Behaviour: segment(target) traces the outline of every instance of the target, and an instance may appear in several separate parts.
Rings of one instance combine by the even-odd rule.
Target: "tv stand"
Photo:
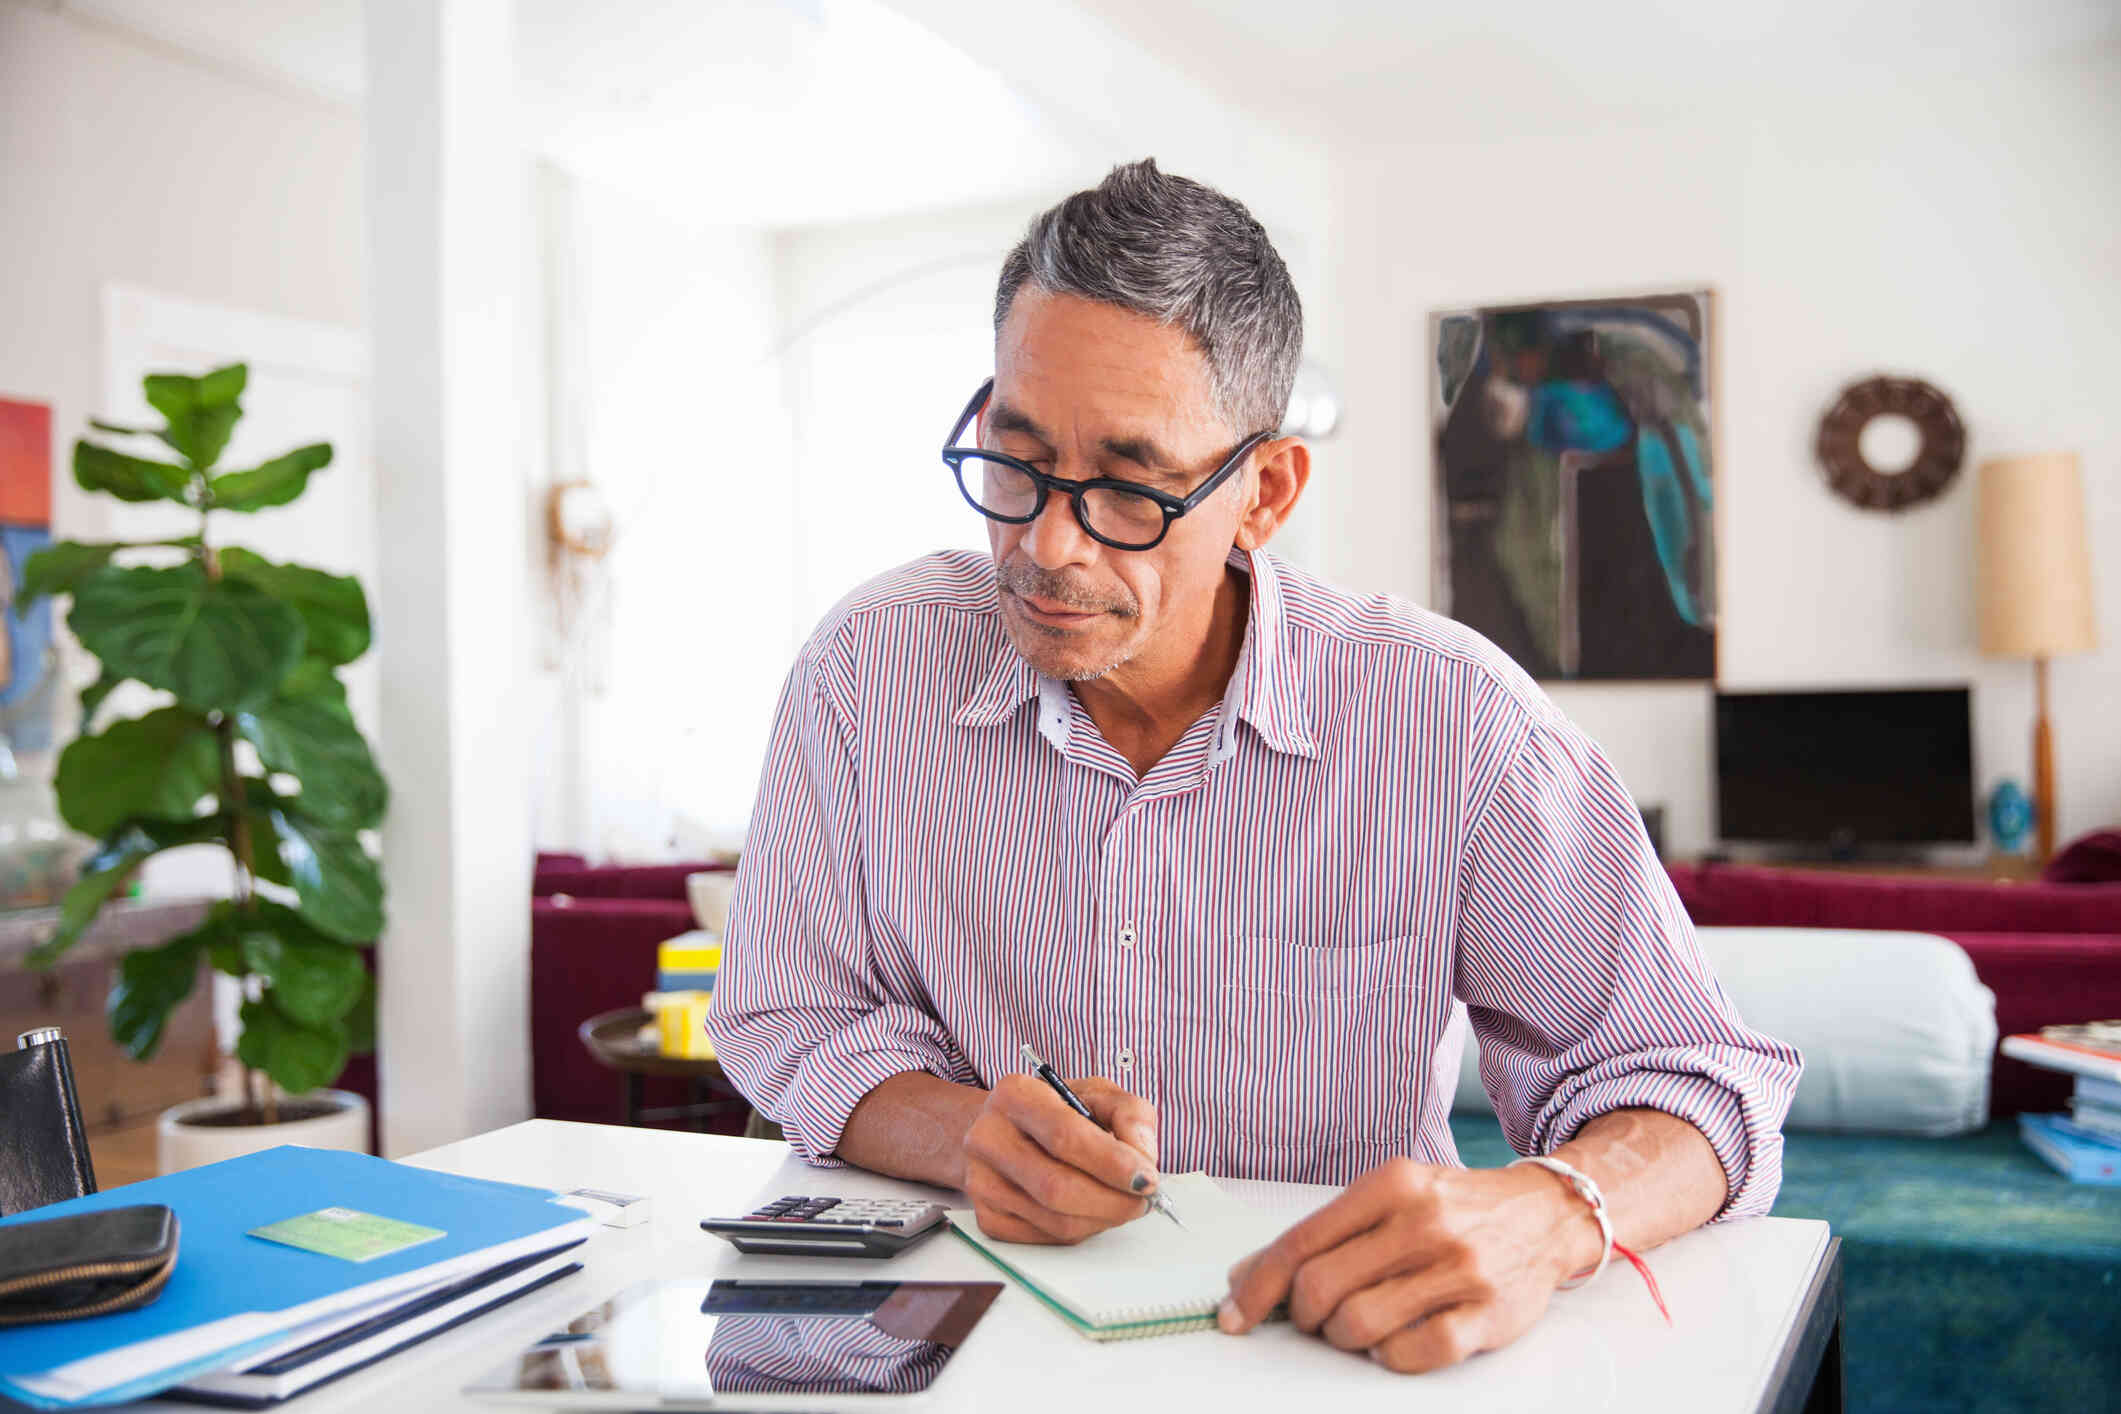
[[[2038,861],[2026,856],[1993,855],[1981,861],[1940,863],[1913,856],[1899,858],[1871,856],[1845,860],[1822,857],[1770,858],[1734,857],[1722,852],[1678,861],[1700,865],[1846,873],[1876,877],[1892,877],[2003,883],[2037,882],[2042,868]]]

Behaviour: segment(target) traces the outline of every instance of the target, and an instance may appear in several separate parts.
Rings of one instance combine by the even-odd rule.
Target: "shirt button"
[[[1118,942],[1123,947],[1132,947],[1136,940],[1136,933],[1135,926],[1130,922],[1122,926],[1118,934]]]
[[[1117,1058],[1119,1069],[1123,1072],[1130,1070],[1133,1060],[1131,1049],[1122,1048],[1118,1053]]]

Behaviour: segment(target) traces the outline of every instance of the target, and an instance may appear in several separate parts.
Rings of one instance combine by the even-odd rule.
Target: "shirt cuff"
[[[1635,1108],[1655,1109],[1690,1123],[1706,1136],[1727,1178],[1727,1200],[1711,1221],[1767,1214],[1779,1190],[1782,1144],[1779,1113],[1771,1114],[1754,1078],[1697,1051],[1664,1049],[1617,1057],[1601,1063],[1562,1083],[1535,1119],[1530,1152],[1545,1154],[1570,1141],[1590,1121],[1610,1112]]]
[[[884,1006],[826,1037],[805,1055],[776,1104],[772,1117],[800,1157],[819,1168],[845,1166],[835,1152],[849,1118],[865,1096],[886,1080],[903,1073],[927,1073],[955,1083],[977,1083],[968,1065],[924,1032],[935,1027],[933,1020],[904,1006]]]

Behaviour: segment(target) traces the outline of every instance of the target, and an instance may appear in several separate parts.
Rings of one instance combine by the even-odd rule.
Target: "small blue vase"
[[[1998,849],[2007,854],[2019,853],[2031,829],[2033,821],[2032,802],[2021,786],[2013,779],[2005,779],[1992,790],[1988,802],[1988,821],[1991,834]]]

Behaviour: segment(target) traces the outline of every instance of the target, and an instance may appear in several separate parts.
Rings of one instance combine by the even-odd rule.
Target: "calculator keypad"
[[[940,1218],[942,1212],[937,1204],[905,1199],[848,1199],[816,1195],[790,1195],[766,1204],[746,1216],[745,1221],[830,1226],[872,1227],[904,1231],[923,1227]]]

